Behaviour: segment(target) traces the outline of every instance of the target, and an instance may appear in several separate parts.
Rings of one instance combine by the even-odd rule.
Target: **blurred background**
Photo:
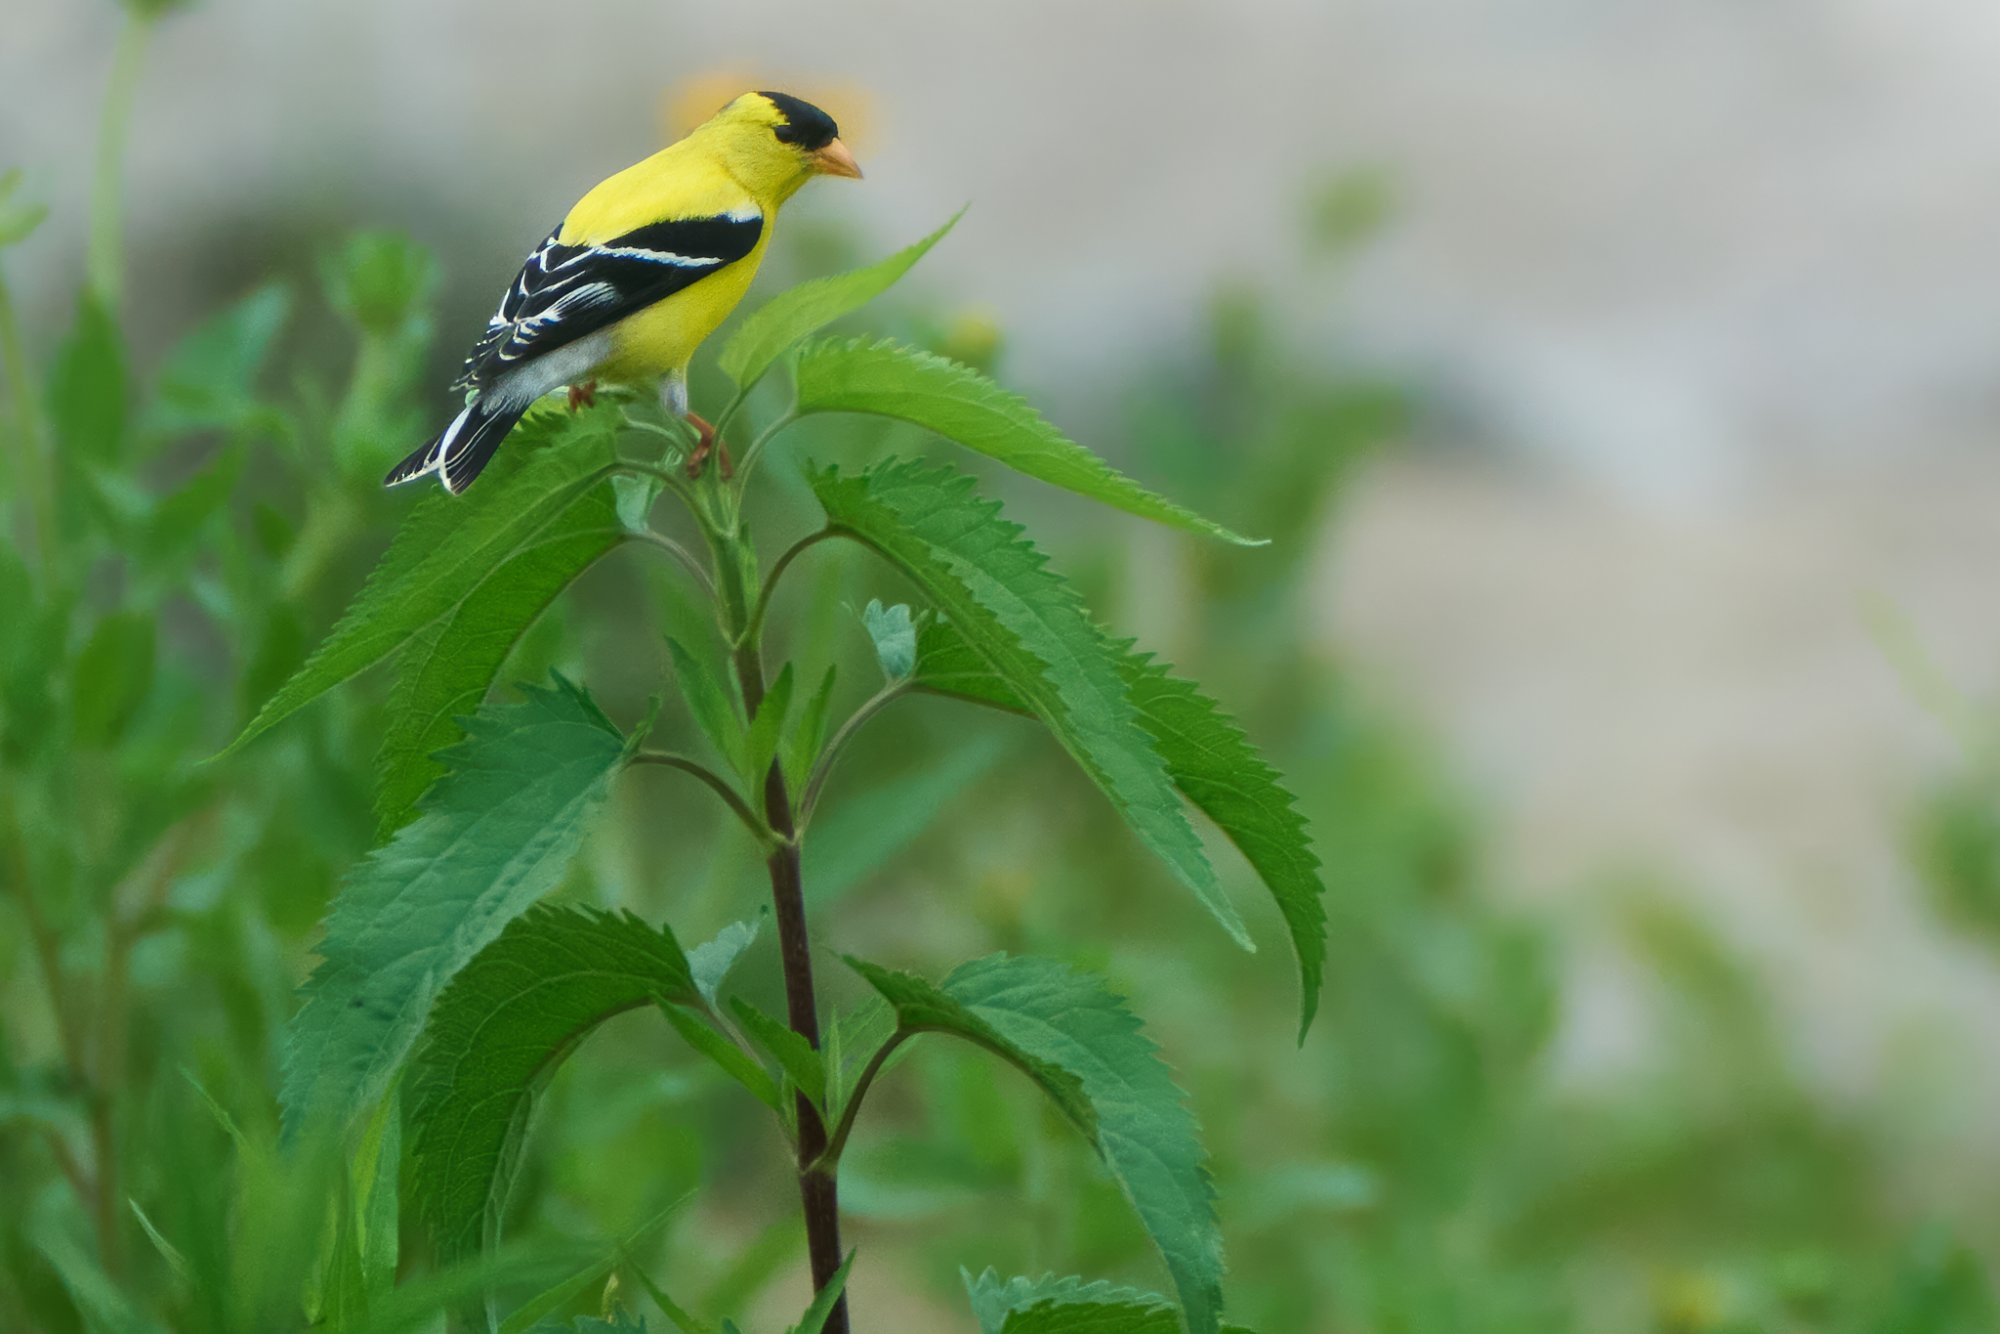
[[[111,808],[144,770],[186,778],[103,859],[49,852],[35,797],[15,798],[22,873],[69,885],[54,918],[81,993],[117,979],[137,1017],[108,1069],[135,1099],[120,1125],[136,1194],[159,1186],[145,1138],[200,1112],[185,1071],[244,1122],[266,1119],[272,1044],[331,884],[369,841],[370,684],[220,772],[193,769],[333,620],[408,504],[371,486],[448,402],[441,385],[521,256],[581,191],[752,86],[792,90],[833,112],[869,177],[814,187],[790,207],[760,292],[906,244],[970,199],[971,213],[870,324],[988,367],[1129,472],[1274,546],[1219,552],[993,479],[1100,611],[1208,685],[1298,787],[1327,861],[1333,949],[1323,1018],[1295,1053],[1277,920],[1245,892],[1264,954],[1240,958],[1123,842],[1104,847],[1087,788],[1025,729],[925,706],[871,738],[809,872],[847,947],[933,967],[999,947],[1061,952],[1111,970],[1155,1028],[1212,1136],[1240,1318],[1264,1331],[1998,1329],[1984,1276],[2000,1254],[2000,774],[1994,746],[2000,462],[2000,140],[1990,130],[2000,11],[1972,0],[1532,0],[1500,9],[1463,0],[1181,0],[849,5],[200,0],[135,43],[111,0],[10,0],[0,44],[0,159],[51,218],[0,260],[41,375],[76,320],[107,88],[121,48],[137,77],[123,179],[123,340],[146,485],[169,496],[227,456],[246,478],[166,555],[104,529],[156,576],[98,587],[100,607],[157,614],[157,662],[81,787]],[[910,1070],[845,1186],[866,1255],[855,1300],[897,1329],[953,1328],[958,1264],[1158,1280],[1113,1194],[1013,1085],[946,1053]],[[786,1186],[728,1099],[651,1032],[615,1028],[556,1085],[521,1208],[524,1230],[610,1236],[692,1184],[711,1193],[660,1241],[662,1271],[731,1310],[797,1311],[798,1253]],[[669,842],[646,813],[687,793],[644,778],[577,895],[668,915],[687,940],[755,910],[755,863],[705,810]],[[659,678],[658,618],[690,615],[653,571],[614,561],[523,647],[513,680],[562,664],[635,717]],[[86,1141],[22,912],[3,916],[10,1122]],[[270,328],[232,406],[173,412],[190,329],[263,298]],[[833,559],[792,611],[863,673],[867,644],[840,604],[896,592],[862,564]],[[37,1237],[66,1207],[43,1199],[6,1236],[18,1312],[53,1322],[76,1282]],[[166,848],[151,894],[167,925],[131,942],[128,978],[89,924]],[[43,1143],[9,1131],[7,1176],[62,1190]],[[792,451],[864,459],[883,452],[851,431],[798,429]],[[58,743],[20,737],[3,755],[26,793]],[[127,1219],[116,1280],[142,1286],[158,1259]]]

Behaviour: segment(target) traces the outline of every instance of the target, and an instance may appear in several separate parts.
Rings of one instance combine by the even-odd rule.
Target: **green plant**
[[[825,1022],[802,880],[802,848],[846,744],[897,699],[923,691],[1034,716],[1090,776],[1131,830],[1247,949],[1250,938],[1222,890],[1182,802],[1202,809],[1237,844],[1273,894],[1300,963],[1302,1038],[1319,991],[1324,929],[1316,862],[1291,799],[1232,723],[1192,685],[1098,629],[1073,591],[965,476],[921,460],[886,458],[859,472],[808,464],[804,478],[825,519],[763,568],[750,539],[750,485],[778,434],[802,416],[839,411],[899,420],[1093,499],[1219,540],[1244,540],[1116,473],[977,371],[893,342],[818,338],[819,331],[888,286],[951,224],[898,256],[779,295],[739,327],[720,357],[736,388],[716,425],[727,432],[768,370],[789,365],[791,401],[748,443],[733,481],[684,478],[685,431],[620,399],[576,415],[544,410],[529,416],[503,467],[468,497],[423,500],[338,626],[249,723],[240,748],[354,673],[393,656],[398,666],[378,768],[382,843],[349,877],[333,905],[303,1008],[289,1028],[283,1101],[290,1133],[373,1134],[406,1121],[412,1147],[407,1185],[447,1262],[467,1262],[495,1246],[534,1094],[585,1035],[614,1014],[647,1006],[774,1113],[793,1151],[814,1279],[829,1330],[846,1330],[837,1179],[842,1153],[871,1088],[915,1037],[939,1033],[967,1040],[1025,1072],[1096,1149],[1158,1246],[1187,1327],[1202,1334],[1221,1328],[1221,1246],[1199,1132],[1155,1047],[1103,981],[1052,960],[991,955],[934,982],[849,957],[875,999]],[[540,902],[560,885],[619,772],[651,764],[682,772],[709,789],[763,851],[782,966],[784,1021],[723,988],[749,927],[687,952],[664,924]],[[654,715],[622,728],[568,679],[483,708],[512,647],[563,588],[627,543],[664,553],[713,606],[707,642],[668,641],[678,699],[706,743],[706,755],[648,747]],[[870,602],[864,617],[883,683],[834,726],[835,672],[808,681],[799,655],[772,673],[765,648],[782,579],[815,546],[838,538],[872,551],[917,594],[920,608]],[[1084,1300],[1036,1290],[992,1329],[1057,1329],[1046,1309]],[[700,556],[652,516],[662,497],[677,500],[706,550]]]

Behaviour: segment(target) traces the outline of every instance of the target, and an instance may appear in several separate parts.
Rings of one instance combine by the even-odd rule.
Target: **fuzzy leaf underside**
[[[917,583],[1015,698],[1048,727],[1140,837],[1196,895],[1239,944],[1253,949],[1239,917],[1222,892],[1120,672],[1118,651],[1095,626],[1072,588],[1047,568],[1045,559],[997,509],[973,493],[971,480],[950,470],[891,460],[856,476],[831,468],[814,471],[811,482],[832,526],[871,547]]]
[[[930,235],[872,265],[807,281],[775,296],[753,312],[727,340],[718,359],[721,369],[744,390],[752,386],[790,347],[873,300],[900,280],[963,217],[964,208]]]
[[[863,412],[912,423],[1032,477],[1143,518],[1238,545],[1261,545],[1142,487],[1050,424],[1030,403],[974,369],[934,354],[886,340],[826,339],[803,347],[796,368],[798,413]]]
[[[1264,760],[1238,725],[1199,689],[1127,642],[1117,645],[1120,669],[1145,730],[1153,737],[1173,783],[1235,843],[1272,896],[1286,924],[1298,963],[1301,986],[1300,1041],[1311,1026],[1323,984],[1326,922],[1320,866],[1303,817],[1277,771]],[[922,628],[916,686],[1025,715],[1032,713],[953,625],[934,620]]]
[[[687,960],[673,936],[628,914],[608,914],[585,908],[539,905],[515,920],[452,979],[432,1010],[413,1068],[414,1115],[413,1192],[446,1258],[462,1258],[480,1250],[489,1220],[497,1220],[511,1182],[511,1150],[520,1144],[536,1095],[559,1064],[599,1024],[620,1013],[652,1003],[700,1004]]]
[[[496,463],[519,459],[464,496],[431,495],[419,503],[328,637],[258,712],[224,754],[233,752],[339,683],[382,660],[470,596],[495,570],[538,540],[548,526],[600,478],[613,460],[615,410],[609,407],[573,416],[551,408],[532,411],[515,431]]]
[[[1099,1151],[1164,1258],[1191,1334],[1216,1334],[1220,1327],[1222,1247],[1214,1210],[1214,1193],[1198,1125],[1170,1071],[1123,1001],[1098,979],[1051,960],[994,956],[961,966],[945,982],[942,989],[1019,1048],[1078,1077],[1097,1117]]]
[[[386,1090],[420,1034],[434,1001],[445,985],[513,920],[558,885],[606,795],[611,777],[626,756],[625,740],[581,690],[558,678],[555,688],[530,689],[520,703],[488,708],[469,722],[467,739],[444,756],[447,772],[423,799],[421,816],[352,870],[329,912],[319,967],[301,990],[305,1002],[288,1027],[282,1100],[286,1132],[293,1135],[309,1121],[343,1125]]]
[[[478,710],[516,644],[560,593],[624,540],[611,479],[588,489],[528,543],[495,567],[456,606],[416,633],[397,655],[394,682],[388,700],[389,722],[376,760],[378,838],[386,838],[414,816],[420,796],[445,770],[437,754],[463,737],[462,716]]]
[[[844,960],[874,988],[890,1006],[899,1032],[930,1032],[954,1035],[982,1047],[1016,1067],[1037,1084],[1063,1114],[1095,1147],[1099,1144],[1097,1118],[1079,1078],[1061,1066],[1041,1058],[1014,1043],[953,996],[927,980],[908,973],[884,968],[849,956]]]

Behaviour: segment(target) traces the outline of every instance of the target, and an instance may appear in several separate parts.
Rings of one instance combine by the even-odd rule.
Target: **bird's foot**
[[[714,427],[700,415],[688,411],[684,417],[698,432],[697,442],[686,463],[687,474],[692,480],[700,477],[712,453],[716,457],[721,477],[725,480],[733,479],[734,467],[727,447],[717,439]]]
[[[569,385],[567,398],[569,411],[575,412],[583,408],[594,406],[596,402],[597,384],[595,380]]]

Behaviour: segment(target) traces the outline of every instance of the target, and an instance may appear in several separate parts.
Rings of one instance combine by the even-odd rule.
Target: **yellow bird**
[[[693,354],[743,297],[761,263],[779,207],[816,174],[860,178],[860,170],[827,113],[799,99],[777,92],[754,92],[737,98],[684,139],[593,187],[525,262],[453,386],[466,391],[465,407],[439,435],[398,464],[384,480],[389,487],[435,473],[447,491],[458,494],[474,481],[512,427],[537,398],[568,385],[573,399],[587,398],[598,380],[620,383],[658,382],[666,409],[691,421],[701,435],[689,469],[698,472],[714,441],[711,427],[688,409],[686,371]]]

